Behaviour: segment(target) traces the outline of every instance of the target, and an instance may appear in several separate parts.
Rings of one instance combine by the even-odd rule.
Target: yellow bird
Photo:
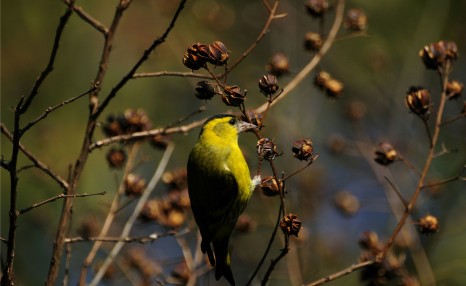
[[[188,188],[191,205],[195,220],[199,228],[202,237],[201,248],[202,252],[207,254],[211,265],[215,267],[215,277],[218,281],[223,275],[231,285],[235,285],[230,265],[229,240],[238,218],[243,211],[255,188],[260,181],[260,177],[256,176],[251,180],[248,166],[238,145],[238,133],[255,128],[255,125],[241,121],[234,116],[221,114],[213,116],[204,123],[197,142],[189,156],[187,167],[188,177]],[[212,252],[211,243],[213,247]]]

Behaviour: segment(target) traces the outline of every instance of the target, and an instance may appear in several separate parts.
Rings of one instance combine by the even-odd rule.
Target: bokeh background
[[[428,146],[423,123],[405,108],[404,99],[407,87],[421,85],[431,90],[435,110],[441,89],[436,72],[426,70],[417,54],[424,45],[441,40],[455,41],[460,52],[451,78],[466,82],[465,46],[466,1],[379,1],[347,1],[346,8],[362,8],[370,18],[367,35],[337,41],[318,67],[329,72],[346,85],[340,100],[330,99],[313,85],[313,74],[268,113],[264,135],[274,139],[283,155],[275,161],[279,169],[288,174],[305,164],[293,158],[290,149],[294,140],[304,137],[311,137],[319,157],[316,162],[288,182],[287,208],[298,215],[304,224],[298,240],[292,240],[290,253],[275,270],[269,285],[301,285],[337,271],[357,261],[360,251],[358,240],[365,230],[375,231],[381,239],[387,239],[397,222],[392,212],[396,199],[381,176],[389,176],[407,198],[415,188],[417,176],[399,162],[387,168],[374,165],[371,157],[379,141],[389,141],[418,168],[422,168]],[[35,80],[47,63],[58,20],[66,8],[61,1],[18,1],[2,1],[1,12],[1,120],[11,131],[13,115],[11,109],[23,95],[28,94]],[[188,71],[180,61],[188,45],[197,42],[209,43],[218,39],[227,45],[234,60],[255,40],[268,16],[261,1],[231,1],[197,0],[188,2],[167,41],[156,50],[138,72],[166,71]],[[438,285],[466,285],[466,267],[466,199],[464,182],[457,181],[422,194],[413,214],[414,218],[430,213],[440,218],[440,232],[430,236],[420,236],[415,232],[408,232],[408,238],[417,243],[415,247],[396,250],[407,254],[406,265],[412,275],[421,275],[426,269],[415,269],[412,253],[425,253]],[[88,90],[97,70],[104,37],[73,14],[63,35],[54,70],[43,85],[31,109],[22,119],[23,124],[37,117],[47,108]],[[249,90],[246,104],[250,109],[263,103],[265,99],[258,91],[257,81],[264,74],[267,61],[276,52],[284,52],[290,59],[291,73],[278,79],[283,87],[313,56],[302,48],[304,33],[318,30],[318,21],[306,15],[302,1],[280,1],[280,11],[289,15],[273,22],[265,38],[240,66],[230,74],[227,81]],[[100,120],[129,108],[144,108],[155,128],[165,126],[205,105],[207,110],[191,120],[230,110],[217,98],[206,103],[193,97],[197,79],[175,77],[132,79],[111,103]],[[143,0],[134,2],[121,21],[101,94],[105,95],[125,75],[155,38],[163,33],[178,5],[178,1]],[[51,114],[23,137],[22,144],[64,178],[78,154],[88,113],[88,103],[86,97]],[[17,285],[37,285],[44,281],[49,264],[53,240],[62,202],[57,201],[20,216],[15,267]],[[254,232],[235,235],[233,242],[233,269],[238,285],[244,285],[260,258],[273,228],[279,203],[277,198],[268,198],[257,192],[245,212],[257,223]],[[75,203],[73,223],[76,229],[81,220],[90,218],[98,223],[103,220],[117,186],[120,172],[110,170],[105,160],[107,148],[92,152],[79,185],[79,193],[107,191],[108,196],[79,199]],[[440,142],[455,152],[435,159],[428,179],[439,180],[457,175],[465,164],[466,144],[464,119],[445,126],[442,130]],[[56,195],[62,190],[36,169],[27,169],[20,174],[18,207],[22,208]],[[141,247],[159,264],[167,275],[184,258],[174,238],[165,238],[147,246],[128,245],[127,249]],[[198,128],[184,135],[172,135],[176,148],[168,169],[183,168],[198,133]],[[103,23],[109,26],[117,2],[80,0],[77,4]],[[1,237],[8,237],[8,173],[1,170]],[[334,206],[335,195],[343,191],[353,194],[359,202],[358,212],[347,216]],[[142,152],[148,161],[138,167],[137,172],[149,179],[162,153],[147,146]],[[91,245],[84,243],[73,246],[71,281],[76,281],[82,259]],[[246,134],[239,139],[253,171],[257,166],[254,135]],[[446,117],[458,115],[463,107],[464,98],[447,102]],[[348,109],[355,104],[366,107],[364,117],[356,122],[348,118]],[[329,285],[365,285],[359,279],[359,273],[353,273]],[[134,232],[140,234],[165,230],[156,224],[137,223]],[[7,159],[11,154],[10,142],[1,136],[1,154]],[[278,237],[271,253],[274,258],[283,245]],[[199,284],[215,285],[211,274],[199,280]],[[105,281],[105,285],[128,285],[128,280]],[[161,196],[168,188],[160,184],[153,196]],[[328,31],[334,17],[331,11],[324,25]],[[196,234],[190,234],[187,239],[194,244]],[[351,34],[342,29],[338,35],[344,37]],[[120,224],[124,223],[126,210],[119,217]],[[21,155],[20,166],[29,162]],[[105,137],[98,129],[96,139]],[[264,168],[263,175],[270,174],[270,169]],[[1,244],[2,260],[6,248]],[[411,223],[406,229],[415,229]]]

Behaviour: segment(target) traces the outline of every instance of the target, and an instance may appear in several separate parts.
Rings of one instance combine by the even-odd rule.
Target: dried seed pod
[[[209,49],[208,57],[207,61],[212,64],[216,66],[220,66],[225,65],[229,57],[229,53],[226,47],[223,43],[219,41],[216,41],[209,45],[208,46],[208,51]]]
[[[376,156],[374,160],[378,163],[382,165],[386,166],[392,163],[399,158],[396,150],[391,144],[386,142],[383,142],[379,144],[379,150],[375,150],[375,156]]]
[[[330,6],[328,1],[326,0],[309,0],[304,3],[307,12],[309,15],[315,18],[319,18],[323,16],[325,12],[327,12]]]
[[[264,95],[269,96],[274,95],[279,88],[279,87],[277,79],[274,75],[270,74],[266,74],[260,79],[258,83],[260,90]]]
[[[162,181],[166,184],[175,189],[182,190],[186,188],[187,188],[187,169],[185,168],[182,168],[170,171],[166,171],[162,176]]]
[[[323,40],[321,35],[317,33],[311,32],[309,32],[305,34],[304,39],[304,46],[307,51],[315,52],[319,51],[323,44]]]
[[[344,84],[340,81],[332,78],[325,83],[324,87],[327,95],[332,98],[336,98],[340,96],[344,88]]]
[[[146,187],[146,183],[144,179],[136,174],[131,173],[126,176],[125,181],[125,194],[130,197],[140,197],[144,191]]]
[[[190,69],[195,70],[197,70],[203,67],[205,67],[207,60],[209,56],[209,50],[207,45],[205,45],[198,43],[196,43],[188,47],[187,51],[184,55],[183,60],[183,64]]]
[[[248,110],[246,113],[248,117],[242,115],[241,118],[243,121],[249,122],[257,126],[258,129],[261,129],[262,125],[262,118],[263,118],[261,113],[258,113],[251,110]]]
[[[417,223],[418,229],[420,233],[425,234],[430,234],[435,233],[439,231],[439,224],[438,220],[435,216],[431,215],[426,215],[418,220]]]
[[[124,166],[124,164],[126,161],[127,156],[125,151],[123,150],[125,149],[121,149],[111,148],[107,154],[106,158],[108,163],[111,168],[115,168],[118,169]]]
[[[446,88],[449,99],[457,99],[460,97],[463,90],[464,84],[456,80],[452,80],[447,83],[447,87]]]
[[[126,122],[125,134],[126,133],[132,133],[146,130],[150,129],[150,125],[151,125],[150,121],[144,110],[140,109],[128,109],[124,111],[124,115]]]
[[[410,87],[407,92],[405,101],[406,105],[410,110],[421,118],[427,120],[429,116],[430,112],[430,104],[431,106],[430,98],[430,94],[428,90],[422,87]]]
[[[431,69],[436,70],[440,67],[444,67],[448,60],[455,60],[458,55],[458,51],[457,46],[455,42],[445,41],[440,41],[438,42],[429,44],[425,46],[419,51],[419,55],[427,69]]]
[[[321,71],[317,73],[315,77],[314,84],[321,89],[325,89],[325,87],[328,81],[332,79],[331,75],[327,72],[325,71]]]
[[[170,144],[171,140],[170,136],[159,134],[153,136],[148,139],[150,144],[155,148],[158,149],[164,149]]]
[[[221,90],[220,92],[217,82],[205,81],[199,81],[197,84],[195,96],[199,99],[204,100],[209,100],[213,98],[213,96],[218,95],[216,94],[221,94]]]
[[[311,163],[314,159],[313,148],[312,141],[308,138],[305,138],[297,140],[293,143],[292,150],[294,157],[300,160],[311,161]]]
[[[274,142],[268,138],[262,138],[260,139],[259,139],[256,146],[257,150],[259,156],[265,159],[270,161],[274,160],[277,155],[278,155],[277,148]]]
[[[301,221],[298,218],[296,214],[290,213],[283,218],[280,223],[280,227],[285,234],[288,235],[293,235],[297,237],[302,225]]]
[[[225,86],[224,88],[225,94],[223,94],[222,99],[225,104],[229,106],[239,107],[244,101],[246,96],[246,94],[247,90],[241,91],[241,90],[238,86],[234,85],[235,86]]]
[[[350,30],[357,31],[362,31],[366,29],[367,27],[367,23],[368,21],[367,16],[362,10],[355,8],[347,11],[346,16],[344,23],[345,28]]]
[[[339,192],[335,195],[334,202],[338,210],[342,212],[344,215],[351,216],[357,213],[359,209],[360,205],[358,198],[352,194],[346,191],[343,191]]]
[[[121,135],[125,133],[125,132],[126,125],[124,117],[121,115],[117,115],[111,114],[107,116],[106,121],[102,126],[102,130],[106,136],[107,135],[109,137]]]
[[[186,219],[186,215],[183,211],[176,208],[171,208],[166,215],[166,220],[163,225],[173,228],[178,228],[182,226],[185,223]]]
[[[159,219],[163,214],[163,206],[160,200],[156,199],[151,199],[146,202],[141,211],[139,215],[139,218],[145,221],[155,221]]]
[[[267,177],[263,177],[261,181],[260,187],[264,195],[269,196],[275,196],[280,194],[280,189],[275,177],[271,176],[265,176]]]
[[[365,231],[360,238],[358,242],[359,244],[363,249],[371,251],[376,252],[380,249],[381,244],[378,237],[377,233],[376,233],[372,231]]]
[[[267,70],[272,74],[278,77],[282,75],[286,74],[290,72],[290,66],[288,57],[283,53],[279,52],[280,53],[275,53],[271,58],[267,66]]]

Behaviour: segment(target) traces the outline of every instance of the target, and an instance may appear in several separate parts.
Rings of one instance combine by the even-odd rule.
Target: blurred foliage
[[[374,230],[383,239],[388,237],[396,223],[382,185],[377,181],[367,161],[359,155],[353,142],[369,139],[369,153],[381,141],[389,141],[419,169],[423,164],[428,145],[423,123],[407,110],[404,104],[405,92],[410,85],[422,85],[432,92],[434,104],[439,101],[440,87],[437,75],[425,69],[417,53],[426,44],[444,39],[457,42],[460,57],[454,65],[453,78],[466,83],[465,1],[383,1],[356,0],[347,2],[346,8],[360,7],[369,17],[368,36],[337,41],[318,68],[329,72],[346,84],[341,99],[331,100],[313,85],[313,75],[268,112],[264,135],[274,139],[284,154],[275,161],[281,172],[290,173],[304,164],[292,158],[291,147],[295,139],[311,137],[319,157],[314,164],[289,182],[287,202],[290,210],[300,215],[304,229],[298,240],[293,240],[290,253],[273,274],[269,285],[296,285],[318,279],[356,262],[359,255],[358,239],[363,231]],[[17,0],[1,2],[1,120],[11,129],[13,116],[11,110],[21,96],[28,94],[36,78],[47,62],[58,20],[66,7],[59,1],[50,2]],[[181,61],[187,46],[193,43],[220,40],[227,45],[233,59],[239,56],[257,36],[268,16],[260,1],[233,1],[197,0],[189,2],[167,41],[156,50],[138,72],[163,71],[187,71]],[[425,192],[419,200],[413,218],[430,212],[440,219],[440,232],[420,239],[439,285],[465,285],[466,249],[463,244],[466,238],[465,184],[458,181],[436,188],[435,195]],[[47,108],[88,90],[97,71],[103,37],[74,14],[64,32],[54,70],[42,87],[30,111],[23,118],[23,124],[37,117]],[[274,22],[264,40],[229,77],[228,81],[249,90],[246,106],[253,107],[265,102],[256,85],[265,71],[266,62],[274,52],[284,52],[290,59],[291,73],[278,79],[281,87],[313,56],[303,48],[304,33],[318,30],[318,22],[306,15],[302,1],[281,1],[279,10],[289,15]],[[205,103],[193,97],[197,79],[174,77],[132,79],[120,92],[100,119],[128,108],[144,108],[155,127],[167,126],[206,103],[208,110],[197,118],[229,110],[218,98]],[[154,39],[162,34],[178,5],[178,1],[146,0],[134,2],[123,18],[113,48],[107,76],[102,84],[103,97],[124,76]],[[67,177],[68,167],[78,155],[88,112],[88,103],[85,97],[47,116],[21,140],[24,145],[63,177]],[[62,202],[57,201],[20,216],[15,267],[17,285],[36,285],[44,280]],[[237,234],[233,241],[233,271],[239,284],[244,284],[259,260],[272,229],[278,206],[278,200],[262,196],[258,191],[245,211],[257,222],[257,229],[249,234]],[[466,159],[465,122],[458,121],[442,128],[441,141],[448,147],[459,151],[435,159],[429,178],[445,179],[458,173]],[[105,160],[106,148],[92,152],[78,188],[78,193],[107,191],[112,195],[118,184],[119,171],[110,171]],[[22,208],[55,195],[62,191],[50,179],[34,168],[20,172],[18,207]],[[89,215],[99,222],[103,220],[112,196],[81,198],[75,202],[73,221],[74,228]],[[145,247],[156,262],[169,270],[182,260],[182,254],[172,238]],[[187,156],[197,137],[198,129],[187,134],[172,136],[177,146],[169,168],[176,169],[185,166]],[[117,1],[76,1],[96,19],[109,26]],[[389,167],[394,181],[407,198],[414,190],[417,177],[399,163]],[[361,209],[353,216],[342,215],[334,205],[334,196],[344,189],[358,198]],[[7,237],[9,177],[3,169],[1,175],[1,237]],[[148,148],[142,152],[150,160],[136,169],[146,178],[153,172],[161,152]],[[82,259],[89,249],[89,244],[74,245],[71,281],[76,281]],[[257,165],[254,136],[247,135],[240,139],[253,171]],[[356,125],[347,117],[348,107],[356,101],[366,107],[365,115]],[[460,112],[464,98],[449,102],[445,114],[454,115]],[[361,285],[357,272],[331,285]],[[328,149],[329,140],[336,138],[346,146],[341,154]],[[11,151],[10,143],[2,135],[1,154],[8,159]],[[408,254],[409,271],[415,275],[417,270]],[[276,242],[271,253],[275,256],[282,245]],[[24,156],[20,156],[20,166],[30,164]],[[136,225],[136,232],[142,232],[148,226]],[[330,28],[332,16],[328,16],[325,27]],[[105,136],[98,130],[95,139]],[[351,35],[342,29],[340,36]]]

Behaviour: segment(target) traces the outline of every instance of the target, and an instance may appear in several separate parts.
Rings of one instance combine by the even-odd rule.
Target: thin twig
[[[263,286],[267,285],[267,283],[273,270],[274,270],[279,261],[287,255],[289,251],[289,236],[288,234],[284,234],[285,240],[285,245],[278,256],[274,259],[272,259],[272,260],[269,267],[266,272],[262,281],[261,280],[261,285]]]
[[[137,70],[149,57],[158,46],[164,42],[173,28],[187,0],[181,0],[181,1],[170,23],[161,37],[156,38],[148,49],[145,50],[142,56],[138,61],[124,77],[118,83],[111,91],[94,112],[94,116],[98,117],[110,102],[116,95],[121,88],[131,79],[132,79]]]
[[[328,51],[332,46],[339,30],[341,26],[343,20],[345,1],[343,0],[339,0],[336,9],[336,13],[334,22],[327,38],[318,53],[316,53],[309,63],[284,87],[284,92],[271,103],[271,106],[275,105],[281,100],[287,96],[290,92],[306,78],[309,73],[313,70]],[[268,108],[269,103],[265,103],[254,110],[257,113],[261,113]]]
[[[74,4],[74,1],[66,0],[62,0],[65,4],[83,20],[87,23],[91,25],[93,27],[98,31],[104,35],[108,34],[109,30],[106,26],[91,16],[85,11],[84,12],[83,8]]]
[[[395,193],[398,197],[406,209],[407,205],[407,204],[405,200],[401,194],[399,190],[396,186],[388,177],[384,176],[384,178],[388,183],[394,191]]]
[[[68,182],[53,171],[51,170],[49,166],[45,164],[34,156],[34,155],[27,150],[22,144],[18,142],[18,147],[21,152],[31,161],[32,161],[34,165],[50,177],[60,185],[63,189],[67,189],[68,187]],[[5,127],[3,123],[0,124],[1,131],[9,140],[13,142],[13,134],[9,132],[7,128]]]
[[[162,134],[165,135],[175,134],[182,133],[180,134],[186,133],[192,129],[202,125],[205,121],[205,119],[200,119],[202,120],[195,121],[189,124],[177,127],[165,128],[158,128],[150,130],[132,133],[133,134],[125,134],[117,136],[111,137],[97,141],[93,143],[89,146],[89,151],[93,151],[94,149],[114,143],[119,142],[125,142],[133,140],[138,139],[149,137]]]
[[[315,286],[322,285],[347,275],[353,273],[353,272],[371,265],[377,262],[373,261],[375,260],[371,260],[367,261],[352,265],[351,266],[340,271],[332,274],[308,284],[305,285],[307,286]]]
[[[54,201],[68,197],[72,197],[76,198],[81,197],[88,197],[92,196],[105,195],[106,193],[104,190],[103,192],[88,194],[87,193],[70,195],[60,194],[51,198],[45,200],[41,202],[37,203],[34,204],[29,207],[23,209],[18,211],[18,214],[23,214],[33,209]]]
[[[121,233],[120,237],[123,238],[128,236],[144,205],[157,184],[166,168],[174,149],[174,144],[169,144],[166,149],[164,154],[160,161],[158,166],[154,174],[143,193],[138,203],[134,209],[132,214],[128,219]],[[109,266],[113,261],[120,251],[124,245],[124,242],[117,242],[114,246],[109,254],[88,286],[95,286],[99,283],[106,271]]]
[[[64,243],[72,243],[85,242],[94,241],[107,242],[111,242],[118,243],[116,242],[132,243],[134,242],[144,244],[150,243],[162,237],[175,236],[184,234],[188,231],[186,229],[179,231],[171,231],[164,233],[160,234],[154,233],[146,236],[124,237],[80,237],[66,238]]]
[[[208,79],[212,79],[212,76],[204,74],[202,74],[191,72],[175,72],[165,71],[161,71],[159,72],[148,72],[134,73],[132,77],[134,79],[140,78],[155,77],[171,76],[176,77],[182,77],[197,78]]]

